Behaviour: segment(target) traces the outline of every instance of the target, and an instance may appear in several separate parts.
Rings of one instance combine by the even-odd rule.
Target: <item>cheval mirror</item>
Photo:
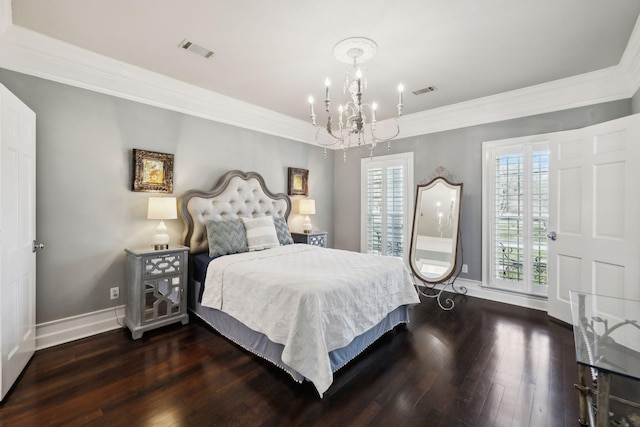
[[[443,304],[441,299],[443,291],[450,285],[455,293],[464,294],[467,290],[462,286],[455,288],[455,279],[459,273],[458,268],[458,250],[460,238],[460,211],[462,192],[462,183],[454,183],[454,178],[443,168],[438,168],[430,181],[419,184],[416,191],[415,207],[409,257],[411,270],[416,278],[431,292],[423,292],[420,285],[416,287],[422,296],[436,298],[440,307],[445,310],[450,310],[456,304],[448,297]],[[436,288],[436,284],[445,285]]]

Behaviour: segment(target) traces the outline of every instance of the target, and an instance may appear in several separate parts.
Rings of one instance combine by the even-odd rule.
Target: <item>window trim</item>
[[[411,231],[415,188],[414,187],[414,152],[401,153],[374,157],[361,158],[360,181],[360,250],[363,254],[367,252],[367,196],[366,192],[367,184],[367,164],[373,163],[381,163],[382,168],[394,163],[401,163],[405,170],[405,179],[404,192],[403,196],[405,209],[403,221],[403,259],[408,262],[409,240]]]
[[[500,154],[517,153],[528,153],[529,157],[533,155],[535,147],[544,146],[549,150],[551,144],[550,139],[543,135],[530,136],[494,141],[485,141],[482,145],[482,256],[482,282],[481,286],[497,290],[523,294],[533,297],[547,298],[548,285],[544,288],[544,292],[539,292],[540,288],[533,285],[532,278],[528,276],[532,268],[527,264],[524,274],[527,278],[527,282],[510,284],[508,287],[493,278],[493,267],[495,260],[495,253],[492,238],[494,231],[493,223],[494,217],[493,203],[494,199],[493,189],[495,188],[494,161],[496,151],[500,151]],[[532,173],[530,167],[525,164],[525,180],[524,185],[527,192],[523,201],[523,207],[527,214],[531,214],[531,199]],[[528,245],[532,243],[530,217],[524,224],[524,233],[527,237]],[[547,259],[547,265],[551,260]]]

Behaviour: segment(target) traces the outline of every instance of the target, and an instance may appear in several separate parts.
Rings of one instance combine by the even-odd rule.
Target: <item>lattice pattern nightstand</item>
[[[303,243],[322,247],[326,247],[326,243],[327,237],[328,232],[322,231],[316,231],[318,232],[304,233],[297,233],[293,232],[291,233],[294,243]]]
[[[139,339],[145,331],[177,322],[188,323],[186,296],[188,252],[188,247],[171,247],[167,250],[156,250],[144,249],[138,250],[126,249],[127,257],[127,302],[125,314],[125,325],[131,330],[133,339]]]

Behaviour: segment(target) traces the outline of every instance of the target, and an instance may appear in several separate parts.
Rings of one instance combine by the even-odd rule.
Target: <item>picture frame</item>
[[[303,195],[308,196],[309,193],[308,188],[308,177],[309,171],[306,169],[288,167],[288,195]]]
[[[138,149],[133,149],[133,170],[132,191],[139,192],[173,193],[173,174],[174,154],[162,153]]]

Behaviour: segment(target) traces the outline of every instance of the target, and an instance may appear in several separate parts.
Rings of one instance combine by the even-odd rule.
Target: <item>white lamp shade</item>
[[[316,213],[315,208],[315,200],[305,199],[299,201],[299,213],[303,215],[312,215]]]
[[[148,203],[148,212],[147,219],[177,219],[177,205],[175,197],[150,197]]]

